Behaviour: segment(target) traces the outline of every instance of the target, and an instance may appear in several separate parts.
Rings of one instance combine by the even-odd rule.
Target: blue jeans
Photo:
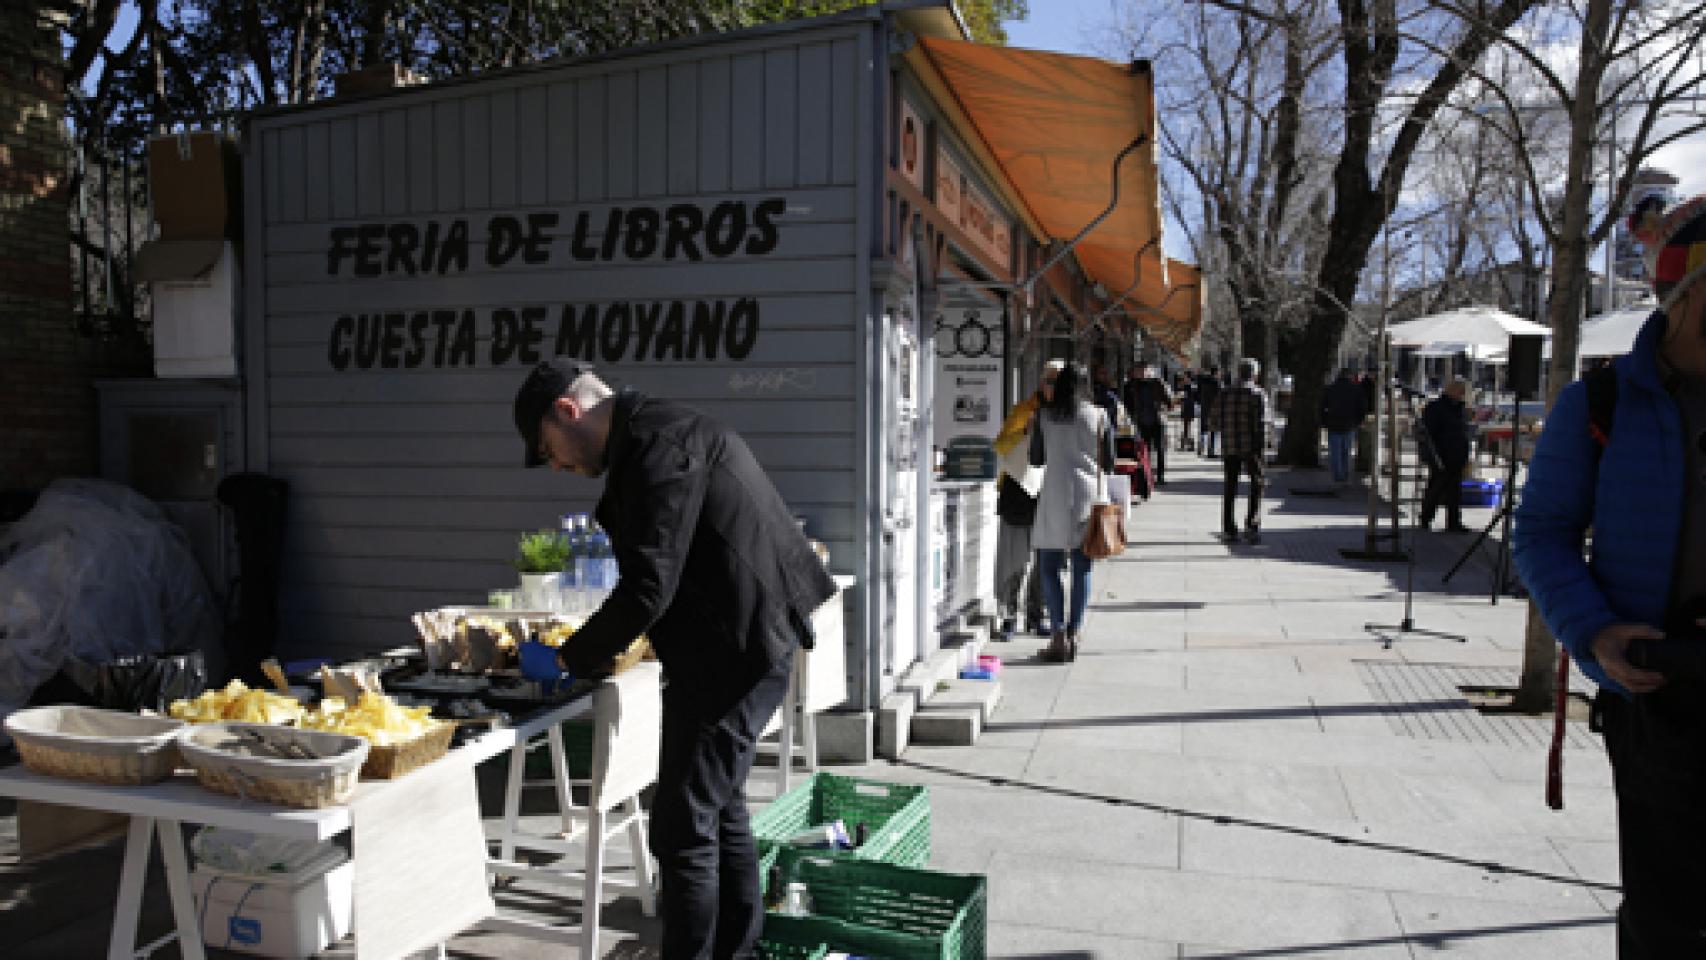
[[[1064,629],[1067,634],[1076,635],[1081,632],[1090,590],[1090,578],[1092,562],[1079,548],[1070,550],[1071,566],[1070,616],[1062,615],[1066,601],[1061,576],[1065,565],[1067,551],[1060,549],[1039,549],[1037,553],[1044,601],[1051,623],[1057,631]]]
[[[1328,431],[1330,471],[1334,482],[1342,483],[1349,481],[1355,436],[1355,430],[1340,432]]]

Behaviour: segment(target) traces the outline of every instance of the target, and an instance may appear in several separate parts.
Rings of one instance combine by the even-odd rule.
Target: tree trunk
[[[1602,112],[1599,93],[1605,70],[1607,35],[1612,0],[1588,0],[1574,100],[1570,103],[1571,129],[1564,199],[1558,219],[1551,273],[1552,293],[1547,312],[1552,332],[1552,357],[1549,365],[1545,408],[1549,412],[1563,388],[1575,379],[1579,362],[1580,327],[1586,295],[1593,174],[1594,135]],[[1530,599],[1519,687],[1513,699],[1513,708],[1530,712],[1548,710],[1555,696],[1557,647],[1545,626],[1535,602]]]

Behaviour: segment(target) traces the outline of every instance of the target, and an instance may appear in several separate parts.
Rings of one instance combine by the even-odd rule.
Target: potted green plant
[[[514,564],[520,575],[521,602],[525,607],[535,610],[552,610],[560,603],[562,571],[573,556],[569,540],[556,530],[541,529],[522,534],[518,541]]]

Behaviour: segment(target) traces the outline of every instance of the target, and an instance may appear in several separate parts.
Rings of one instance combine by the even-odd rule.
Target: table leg
[[[136,940],[143,888],[155,826],[153,818],[132,817],[130,821],[108,949],[108,960],[133,960],[136,952]]]
[[[789,684],[782,705],[781,728],[778,749],[778,764],[777,797],[787,792],[792,771],[792,764],[796,735],[796,715],[798,703],[799,679],[799,668],[790,672]]]
[[[574,828],[573,801],[570,769],[566,761],[566,754],[561,724],[551,726],[548,732],[548,748],[550,755],[554,787],[557,797],[562,830],[565,835],[573,833]]]
[[[527,756],[527,739],[521,738],[511,750],[505,796],[503,817],[500,835],[500,859],[506,863],[514,860],[524,773]]]
[[[174,915],[177,923],[179,949],[184,960],[205,960],[200,924],[197,916],[186,854],[184,849],[181,825],[176,820],[155,820]]]

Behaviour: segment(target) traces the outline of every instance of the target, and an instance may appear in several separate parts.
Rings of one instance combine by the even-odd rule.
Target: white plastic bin
[[[349,934],[351,928],[353,865],[341,850],[304,866],[299,872],[262,877],[222,871],[199,864],[193,874],[193,886],[205,944],[211,948],[275,958],[308,958]]]

